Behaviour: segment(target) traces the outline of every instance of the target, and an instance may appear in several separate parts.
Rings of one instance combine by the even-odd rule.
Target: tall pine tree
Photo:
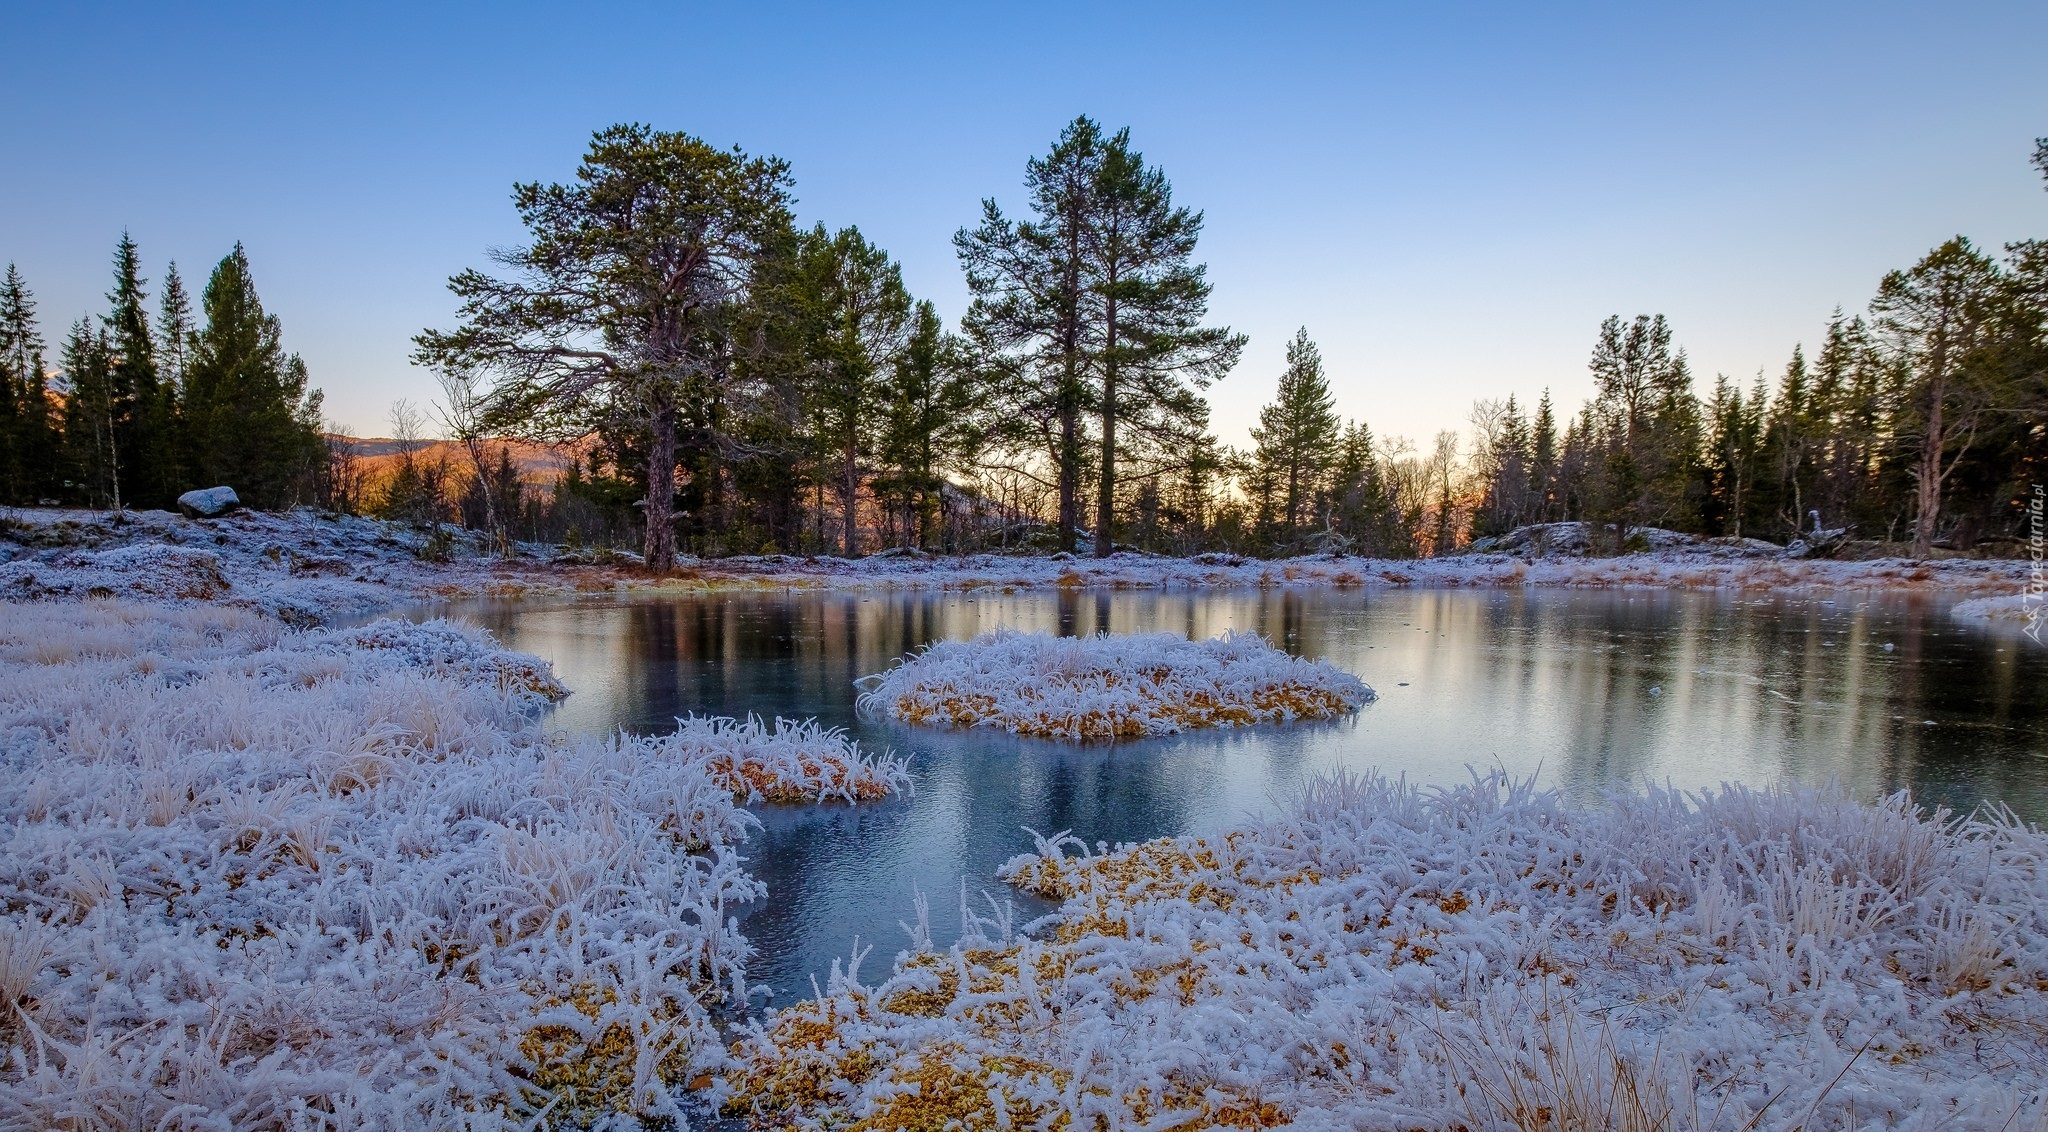
[[[842,553],[851,558],[859,553],[858,500],[866,466],[874,451],[887,374],[899,361],[910,331],[911,300],[903,285],[899,266],[851,226],[829,236],[822,225],[807,234],[800,245],[798,273],[807,322],[812,328],[807,403],[816,434],[839,503]]]
[[[1083,417],[1092,408],[1087,370],[1099,344],[1090,338],[1099,328],[1099,294],[1090,288],[1086,260],[1087,225],[1101,170],[1104,139],[1097,124],[1084,116],[1067,126],[1046,156],[1028,162],[1025,187],[1033,218],[1013,222],[992,199],[984,200],[980,226],[955,233],[954,242],[973,300],[962,326],[990,371],[1005,375],[998,385],[1005,398],[1002,416],[1011,442],[1040,445],[1051,462],[1055,483],[1059,547],[1068,553],[1076,549],[1082,484],[1087,468]]]
[[[1193,255],[1202,225],[1202,214],[1173,204],[1171,187],[1161,170],[1131,148],[1128,128],[1104,143],[1083,231],[1083,251],[1090,286],[1099,299],[1088,309],[1100,321],[1096,391],[1099,451],[1095,554],[1110,554],[1116,513],[1117,468],[1126,436],[1178,455],[1206,428],[1206,408],[1197,392],[1233,367],[1247,339],[1224,328],[1202,327],[1211,287]]]
[[[1871,306],[1898,366],[1911,377],[1896,430],[1915,441],[1913,556],[1927,558],[1939,529],[1945,482],[1969,450],[1983,416],[2003,407],[2000,374],[1978,356],[1995,334],[2003,288],[1997,266],[1960,235],[1937,247],[1910,270],[1887,273]]]

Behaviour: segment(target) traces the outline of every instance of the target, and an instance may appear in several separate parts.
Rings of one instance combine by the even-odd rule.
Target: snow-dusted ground
[[[1899,560],[1846,561],[1715,556],[1690,547],[1608,558],[1524,558],[1505,555],[1464,555],[1418,560],[1393,560],[1323,555],[1271,561],[1204,554],[1188,560],[1121,553],[1105,559],[979,555],[951,558],[905,554],[857,559],[738,558],[702,563],[688,573],[696,577],[742,579],[764,586],[878,587],[1015,590],[1060,587],[1064,588],[1483,587],[1623,587],[1791,591],[1842,590],[1928,593],[1961,596],[2016,594],[2028,581],[2027,563],[2008,560]]]
[[[1633,796],[1591,810],[1495,781],[1441,795],[1358,781],[1330,784],[1295,816],[1203,842],[1151,843],[1073,862],[1022,859],[1012,877],[1067,901],[1059,920],[1025,941],[992,915],[978,940],[942,953],[923,940],[880,987],[838,978],[824,999],[779,1013],[728,1061],[710,1013],[742,992],[747,951],[725,909],[760,892],[733,852],[752,823],[741,798],[865,799],[903,781],[901,766],[808,724],[691,720],[666,737],[597,739],[547,733],[534,708],[561,690],[543,664],[446,623],[321,628],[434,597],[734,587],[1634,586],[1916,592],[2009,603],[2028,580],[2024,562],[1796,561],[1673,548],[1619,559],[1240,560],[967,558],[759,559],[699,563],[657,582],[623,569],[488,560],[459,532],[437,548],[423,533],[369,520],[243,513],[212,521],[31,510],[0,516],[0,1002],[0,1125],[34,1127],[487,1127],[585,1122],[613,1110],[673,1116],[680,1090],[710,1088],[770,1125],[960,1117],[964,1127],[1020,1127],[1070,1111],[1074,1128],[1184,1125],[1346,1127],[2048,1127],[2048,846],[2042,834],[1999,823],[1946,823],[1821,795]]]
[[[880,981],[862,981],[858,954],[819,998],[775,1014],[740,1043],[729,1108],[761,1128],[917,1128],[1699,1129],[1888,1128],[2012,1130],[2048,1128],[2048,835],[2009,823],[1917,814],[1900,798],[1873,806],[1817,792],[1624,795],[1590,808],[1492,776],[1442,792],[1358,778],[1322,782],[1291,815],[1211,839],[1173,838],[1096,853],[1061,835],[1005,867],[1011,882],[1065,902],[1026,934],[998,913],[974,919],[976,936],[942,951],[912,924],[913,946]]]
[[[408,601],[502,595],[800,588],[992,589],[1556,586],[1923,593],[1955,598],[2011,597],[2027,588],[2030,563],[2018,560],[1814,560],[1696,541],[1614,559],[1472,554],[1416,561],[1321,555],[1270,561],[1215,554],[1175,559],[1124,552],[1106,558],[979,555],[944,557],[899,550],[857,559],[774,556],[685,561],[674,574],[657,580],[637,570],[628,556],[609,566],[547,560],[552,551],[536,545],[512,563],[485,557],[474,533],[448,530],[450,561],[437,563],[419,557],[431,537],[419,529],[364,518],[242,512],[200,522],[161,512],[134,512],[119,518],[88,511],[34,509],[0,513],[0,599],[90,595],[215,601],[256,607],[305,624],[359,616]]]
[[[998,630],[967,641],[938,641],[886,671],[862,680],[861,708],[914,724],[954,727],[989,727],[1024,735],[1072,740],[1127,739],[1197,728],[1327,718],[1352,712],[1374,696],[1361,680],[1324,662],[1291,657],[1255,635],[1235,634],[1196,642],[1168,633],[1067,638]]]
[[[610,1112],[678,1117],[680,1098],[727,1063],[711,1011],[744,999],[748,947],[727,911],[762,894],[734,849],[756,823],[740,801],[870,800],[907,784],[902,765],[812,723],[687,719],[666,736],[572,736],[544,729],[539,709],[565,692],[544,663],[448,622],[375,621],[348,628],[295,628],[499,576],[494,568],[423,564],[382,525],[249,515],[222,525],[162,523],[180,542],[149,538],[17,557],[1,569],[0,710],[0,1128],[499,1128],[586,1125]],[[190,535],[232,531],[210,546]]]
[[[129,598],[155,604],[222,604],[260,611],[300,627],[360,618],[411,602],[501,593],[607,591],[622,583],[615,571],[588,567],[561,570],[530,559],[507,563],[487,556],[474,533],[445,529],[447,561],[431,561],[433,534],[406,525],[348,516],[322,517],[306,509],[282,514],[242,511],[212,520],[191,520],[165,512],[130,512],[120,516],[88,511],[34,509],[0,513],[0,600]]]

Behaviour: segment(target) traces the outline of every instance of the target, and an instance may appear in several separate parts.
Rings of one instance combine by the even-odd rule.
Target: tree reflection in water
[[[657,730],[686,713],[814,717],[910,757],[916,796],[863,809],[772,809],[748,857],[773,894],[743,925],[762,953],[753,970],[788,1002],[860,936],[886,964],[919,890],[932,900],[934,936],[949,939],[961,884],[1011,900],[1025,917],[1044,906],[995,885],[993,868],[1031,845],[1022,827],[1112,842],[1215,829],[1281,803],[1308,776],[1335,769],[1378,769],[1425,783],[1461,780],[1468,765],[1503,766],[1589,796],[1615,784],[1840,781],[1865,798],[1909,787],[1924,801],[1962,808],[2004,802],[2032,821],[2048,820],[2048,654],[2011,630],[1957,625],[1932,601],[1611,591],[1268,591],[1193,593],[1059,590],[1029,593],[752,593],[679,599],[470,605],[453,612],[491,628],[509,645],[547,657],[574,694],[556,713],[562,728]],[[852,681],[939,637],[963,638],[999,626],[1071,634],[1171,630],[1194,637],[1255,630],[1291,653],[1326,657],[1370,682],[1382,697],[1348,722],[1183,735],[1112,746],[1070,746],[981,732],[929,732],[855,717]]]

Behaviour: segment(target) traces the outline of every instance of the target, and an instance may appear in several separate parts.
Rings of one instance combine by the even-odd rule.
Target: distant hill
[[[509,450],[523,483],[549,488],[568,467],[577,450],[576,446],[557,446],[495,440],[490,442],[488,459],[495,459],[495,450],[501,445]],[[402,442],[389,438],[333,437],[328,439],[346,439],[355,449],[367,482],[374,484],[382,481],[399,458]],[[468,452],[458,442],[443,440],[417,441],[417,458],[430,461],[445,458],[459,479],[466,481],[470,468]]]

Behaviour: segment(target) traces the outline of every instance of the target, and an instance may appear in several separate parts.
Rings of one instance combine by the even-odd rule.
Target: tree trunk
[[[496,552],[505,557],[511,557],[511,545],[509,533],[501,529],[495,498],[495,491],[485,464],[481,438],[465,428],[461,440],[471,461],[484,511],[485,527],[491,538]]]
[[[838,491],[843,519],[843,553],[848,559],[858,555],[857,510],[858,474],[857,440],[850,431],[842,451],[842,467]]]
[[[1060,440],[1058,479],[1059,542],[1061,552],[1072,553],[1076,550],[1080,505],[1078,496],[1081,453],[1080,422],[1080,337],[1081,301],[1079,217],[1070,213],[1065,218],[1066,259],[1064,269],[1063,288],[1066,305],[1062,330],[1062,384],[1059,392]]]
[[[675,567],[674,490],[677,444],[675,407],[667,397],[658,397],[653,406],[649,421],[651,438],[648,460],[647,493],[645,500],[643,554],[645,566],[655,573],[666,573]]]
[[[1101,460],[1094,553],[1097,558],[1111,555],[1115,481],[1115,454],[1117,411],[1117,314],[1114,294],[1115,276],[1113,271],[1109,280],[1111,293],[1107,301],[1103,396],[1101,411]]]
[[[1930,557],[1935,525],[1938,521],[1941,492],[1945,388],[1945,375],[1937,371],[1930,383],[1929,415],[1917,472],[1916,519],[1912,554],[1916,558]],[[1945,360],[1938,355],[1936,365],[1940,366]]]
[[[1300,471],[1299,459],[1291,459],[1289,464],[1286,503],[1286,519],[1290,548],[1298,534],[1298,510]]]
[[[1060,551],[1071,553],[1076,550],[1079,509],[1078,485],[1081,444],[1079,434],[1079,409],[1070,384],[1061,397],[1060,420],[1060,447],[1058,477],[1058,518]]]

